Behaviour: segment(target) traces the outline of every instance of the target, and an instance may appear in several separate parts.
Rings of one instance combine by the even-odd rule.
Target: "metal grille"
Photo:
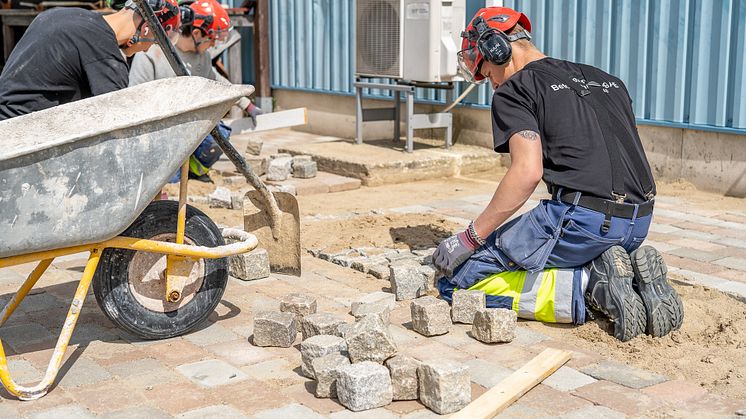
[[[356,74],[376,76],[401,77],[400,70],[400,0],[358,0],[357,3]]]

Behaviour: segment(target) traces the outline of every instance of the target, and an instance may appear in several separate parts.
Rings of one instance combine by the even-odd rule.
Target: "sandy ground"
[[[604,330],[609,326],[602,321],[590,322],[580,327],[572,327],[526,322],[529,327],[593,353],[654,371],[671,377],[693,380],[714,393],[745,399],[746,376],[746,305],[718,291],[676,282],[676,287],[685,303],[685,320],[681,329],[659,340],[644,335],[625,343],[618,342]],[[444,218],[420,214],[370,215],[370,209],[382,209],[413,205],[439,200],[479,194],[488,195],[493,192],[502,173],[498,172],[475,177],[443,179],[377,187],[367,187],[348,192],[298,197],[302,217],[323,214],[340,214],[358,211],[361,215],[341,220],[304,220],[302,225],[303,247],[330,250],[370,246],[376,247],[417,248],[434,247],[444,238],[458,229],[459,225]],[[746,200],[719,196],[698,191],[688,183],[659,184],[659,195],[685,196],[688,202],[704,209],[744,209]],[[219,223],[233,226],[242,224],[241,211],[212,209],[199,206]],[[206,195],[214,189],[215,185],[190,182],[190,192]],[[170,185],[169,193],[174,194],[179,190]],[[215,177],[216,183],[221,184],[219,177]]]

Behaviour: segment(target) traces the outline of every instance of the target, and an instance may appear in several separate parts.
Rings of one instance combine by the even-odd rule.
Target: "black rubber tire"
[[[194,329],[210,315],[221,300],[228,280],[228,264],[226,258],[216,259],[204,259],[204,269],[205,273],[201,287],[190,301],[178,309],[170,312],[157,312],[144,307],[130,291],[128,267],[136,252],[131,250],[108,248],[103,253],[93,280],[94,293],[99,306],[105,314],[114,324],[132,334],[144,339],[163,339],[181,335]],[[121,236],[149,239],[161,234],[174,233],[177,219],[178,201],[155,201],[150,204],[128,229]],[[194,245],[212,247],[223,245],[224,243],[220,230],[210,218],[198,209],[187,205],[185,235]]]

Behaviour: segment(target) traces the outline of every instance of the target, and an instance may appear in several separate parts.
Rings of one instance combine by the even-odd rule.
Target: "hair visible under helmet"
[[[231,29],[231,22],[227,12],[216,0],[200,0],[187,3],[182,3],[181,9],[182,15],[182,35],[192,35],[193,30],[197,29],[201,31],[203,35],[212,41],[219,42],[227,40]],[[195,45],[199,44],[195,39]]]
[[[483,55],[477,46],[480,36],[477,27],[477,22],[484,21],[489,28],[508,34],[519,24],[526,32],[531,32],[531,25],[530,21],[526,15],[509,8],[501,7],[487,7],[479,10],[474,16],[465,30],[462,34],[462,43],[461,50],[458,54],[458,60],[460,68],[462,72],[468,81],[475,82],[481,81],[485,78],[480,72],[481,66],[485,60]]]

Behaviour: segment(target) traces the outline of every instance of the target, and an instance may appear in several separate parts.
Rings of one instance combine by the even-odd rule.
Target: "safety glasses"
[[[477,62],[479,53],[476,47],[466,49],[462,50],[457,53],[459,69],[461,72],[465,80],[471,83],[478,83],[485,78],[479,74],[480,68],[481,67]]]

